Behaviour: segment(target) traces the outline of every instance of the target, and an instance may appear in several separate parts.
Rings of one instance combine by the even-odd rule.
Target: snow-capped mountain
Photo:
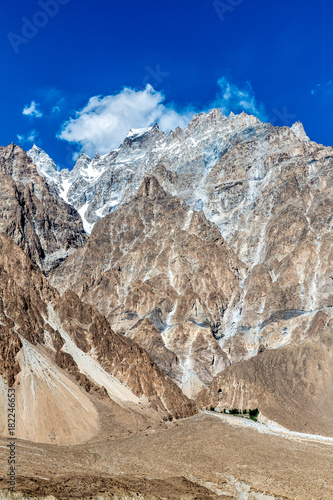
[[[64,169],[59,173],[54,163],[47,154],[35,146],[28,152],[40,172],[50,182],[56,184],[60,196],[75,207],[82,216],[86,231],[90,233],[94,223],[101,217],[112,211],[118,206],[132,197],[140,186],[145,173],[153,172],[158,166],[184,176],[200,176],[202,181],[219,159],[230,138],[253,126],[259,126],[260,120],[244,113],[236,116],[232,114],[227,118],[217,109],[210,112],[197,115],[183,131],[179,127],[168,135],[161,131],[157,124],[149,128],[130,130],[122,145],[116,150],[102,156],[98,155],[93,159],[82,153],[71,171]],[[184,198],[195,209],[204,208],[206,195],[200,188],[193,191],[193,187],[199,188],[196,181]]]
[[[311,142],[299,121],[291,127],[275,127],[246,114],[224,116],[218,109],[196,115],[184,131],[179,128],[167,135],[156,126],[147,129],[131,130],[120,147],[106,155],[91,158],[81,153],[73,170],[63,172],[58,192],[81,213],[88,232],[99,219],[87,244],[52,273],[51,282],[60,290],[73,289],[87,302],[94,304],[118,332],[136,338],[164,368],[176,381],[192,395],[218,371],[221,362],[232,363],[253,357],[263,350],[275,349],[309,335],[317,314],[331,317],[330,265],[324,260],[332,249],[329,201],[332,196],[331,170],[333,150]],[[220,288],[229,271],[235,280],[228,278],[225,291]],[[219,249],[213,250],[219,244],[229,251],[225,254]],[[211,277],[218,272],[222,275],[214,282]],[[202,355],[199,363],[195,353],[200,351]],[[206,369],[209,358],[211,370]],[[149,335],[152,345],[146,344]]]
[[[90,234],[96,220],[115,210],[121,204],[128,201],[137,191],[146,173],[153,173],[166,188],[173,194],[182,196],[193,210],[203,210],[208,218],[218,224],[222,234],[226,236],[231,231],[229,214],[216,208],[216,201],[207,183],[207,179],[215,166],[234,144],[248,138],[252,134],[263,134],[274,127],[269,124],[263,124],[256,117],[243,113],[239,115],[230,114],[229,118],[223,115],[219,109],[215,109],[210,112],[196,115],[184,130],[177,128],[168,135],[161,131],[156,123],[153,127],[138,129],[131,129],[124,141],[118,149],[102,156],[98,154],[93,159],[81,152],[72,171],[64,169],[59,172],[55,164],[47,154],[35,146],[28,153],[35,163],[40,174],[44,176],[49,183],[55,186],[60,196],[77,209],[83,220],[85,231]],[[291,126],[292,134],[287,126],[281,129],[281,140],[288,134],[295,141],[309,142],[303,127],[299,122]],[[249,201],[260,192],[258,176],[261,172],[252,170],[249,174]]]
[[[28,151],[28,155],[32,158],[35,165],[36,164],[37,172],[45,178],[49,184],[53,184],[58,190],[62,183],[62,176],[56,165],[49,155],[41,149],[34,144],[32,148]]]

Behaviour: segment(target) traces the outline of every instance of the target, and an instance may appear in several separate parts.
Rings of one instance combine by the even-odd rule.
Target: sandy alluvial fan
[[[79,444],[98,437],[113,414],[113,438],[165,425],[168,421],[194,416],[201,407],[259,409],[261,420],[272,421],[294,431],[333,436],[333,313],[333,149],[311,142],[300,123],[287,127],[275,127],[247,114],[224,116],[217,110],[195,116],[188,126],[165,135],[157,126],[131,131],[117,150],[93,159],[82,153],[72,171],[59,171],[50,157],[35,145],[28,153],[14,145],[0,148],[1,193],[0,198],[0,434],[6,436],[6,399],[8,386],[16,388],[18,424],[17,437],[38,443]]]

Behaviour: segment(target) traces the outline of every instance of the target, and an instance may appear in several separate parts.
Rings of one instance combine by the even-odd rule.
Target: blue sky
[[[226,113],[245,110],[277,125],[290,125],[297,120],[302,121],[311,139],[326,145],[333,145],[333,69],[332,65],[333,43],[332,28],[333,4],[327,1],[283,0],[269,2],[265,0],[188,0],[108,2],[101,0],[2,0],[0,22],[0,50],[2,73],[0,81],[0,144],[18,143],[28,150],[34,142],[45,150],[62,167],[72,167],[72,155],[84,148],[91,156],[98,150],[102,153],[118,145],[130,127],[145,127],[155,120],[166,130],[186,123],[194,113],[218,106]]]

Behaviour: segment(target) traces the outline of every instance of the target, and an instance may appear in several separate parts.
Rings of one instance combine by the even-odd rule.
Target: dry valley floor
[[[38,444],[21,440],[17,442],[18,478],[18,490],[27,498],[77,499],[141,498],[148,499],[255,499],[259,500],[284,499],[306,500],[317,499],[328,500],[333,498],[333,444],[292,440],[277,436],[262,434],[251,428],[239,427],[212,416],[201,413],[189,418],[163,424],[151,421],[147,427],[143,414],[138,411],[136,419],[125,409],[112,404],[108,407],[100,406],[101,429],[99,433],[85,444],[61,447],[47,444]],[[0,468],[2,472],[0,482],[0,498],[8,498],[5,490],[7,486],[7,459],[6,440],[2,438],[0,442]],[[117,435],[116,428],[121,420],[122,426]]]

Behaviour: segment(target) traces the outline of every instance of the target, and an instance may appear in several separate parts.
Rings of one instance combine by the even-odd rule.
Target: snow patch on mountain
[[[89,205],[88,201],[84,206],[79,209],[78,211],[82,219],[84,228],[87,233],[90,234],[93,226],[93,224],[91,224],[86,220],[85,215],[85,214],[89,206]]]
[[[58,185],[62,183],[62,178],[61,174],[56,165],[49,155],[39,148],[34,144],[33,146],[27,153],[33,161],[36,166],[38,173],[45,178],[48,183],[54,184]]]

